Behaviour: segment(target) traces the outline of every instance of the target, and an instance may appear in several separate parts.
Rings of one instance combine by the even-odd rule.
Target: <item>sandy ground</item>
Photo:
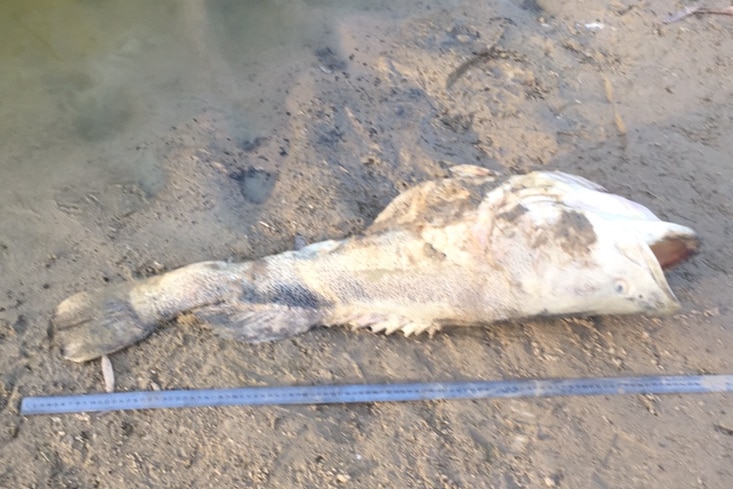
[[[703,242],[701,253],[668,276],[684,310],[673,318],[601,318],[531,322],[445,332],[430,339],[321,330],[272,344],[249,345],[218,339],[205,329],[171,325],[142,343],[112,356],[119,390],[230,387],[246,385],[312,384],[732,372],[733,348],[732,278],[733,196],[733,17],[704,16],[665,26],[659,21],[682,6],[671,1],[449,1],[437,6],[415,2],[401,12],[363,9],[324,17],[323,36],[287,59],[260,65],[261,74],[245,82],[238,78],[237,51],[222,47],[223,33],[200,26],[202,11],[188,12],[191,53],[204,52],[210,69],[230,76],[208,77],[205,70],[187,87],[189,97],[170,97],[167,117],[145,112],[148,94],[106,90],[96,73],[68,74],[51,82],[87,96],[71,98],[67,119],[36,120],[33,144],[12,131],[3,145],[0,245],[0,487],[462,487],[733,488],[733,409],[730,395],[597,397],[308,407],[243,407],[26,417],[18,415],[22,396],[102,391],[99,362],[79,365],[63,361],[53,343],[48,321],[57,302],[77,291],[145,276],[203,259],[247,259],[290,249],[298,235],[309,242],[357,233],[396,195],[410,184],[443,175],[452,164],[470,163],[509,173],[541,168],[573,171],[646,205],[662,217],[697,229]],[[50,161],[43,172],[22,164],[29,155]],[[127,51],[147,51],[133,43],[108,62],[119,68]],[[159,124],[136,130],[142,112]]]

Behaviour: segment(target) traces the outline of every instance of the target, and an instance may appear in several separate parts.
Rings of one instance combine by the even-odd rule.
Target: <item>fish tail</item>
[[[155,329],[157,322],[144,322],[126,299],[133,284],[126,283],[116,286],[107,287],[99,291],[78,293],[66,299],[57,307],[52,320],[54,340],[60,346],[62,357],[77,362],[84,362],[121,349],[146,337]]]
[[[153,332],[159,325],[191,309],[225,301],[240,294],[242,283],[239,277],[239,265],[233,265],[223,262],[201,262],[146,279],[107,286],[94,291],[77,293],[58,304],[52,320],[54,338],[65,358],[73,361],[84,362],[119,350],[143,339]]]

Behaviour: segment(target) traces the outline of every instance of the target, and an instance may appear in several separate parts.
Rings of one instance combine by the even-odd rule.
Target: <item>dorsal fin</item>
[[[483,168],[469,165],[460,165],[459,169],[455,171],[456,177],[424,182],[398,195],[378,216],[365,233],[377,233],[387,230],[416,224],[438,226],[458,221],[465,214],[476,209],[487,192],[494,188],[495,177],[491,176],[489,171]]]

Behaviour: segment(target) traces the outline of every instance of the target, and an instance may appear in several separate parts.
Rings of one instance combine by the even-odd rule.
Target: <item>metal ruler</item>
[[[143,409],[181,408],[244,405],[332,404],[417,401],[433,400],[605,395],[634,394],[669,394],[733,392],[733,374],[727,375],[649,376],[572,379],[538,379],[464,382],[346,385],[253,387],[222,389],[147,391],[36,397],[27,397],[22,400],[21,411],[23,415],[69,413]]]

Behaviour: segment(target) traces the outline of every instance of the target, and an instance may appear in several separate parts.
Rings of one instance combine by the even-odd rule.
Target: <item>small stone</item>
[[[301,234],[296,234],[294,238],[294,245],[293,247],[296,251],[301,249],[307,246],[307,241],[304,236],[300,235]]]
[[[515,454],[520,454],[525,452],[529,443],[529,439],[526,435],[518,434],[513,437],[513,438],[508,451]]]
[[[347,474],[338,474],[335,476],[337,481],[340,483],[346,483],[350,481],[351,479],[351,477]]]
[[[704,310],[703,313],[704,316],[709,318],[713,317],[717,317],[721,314],[720,313],[718,306],[713,308]]]

